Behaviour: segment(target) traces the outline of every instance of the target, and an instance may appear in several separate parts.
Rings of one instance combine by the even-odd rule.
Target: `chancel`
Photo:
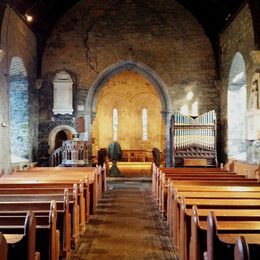
[[[61,259],[179,259],[183,260],[216,259],[260,259],[260,30],[260,9],[259,0],[226,1],[222,0],[137,0],[63,0],[0,0],[0,255],[0,259],[56,260]]]

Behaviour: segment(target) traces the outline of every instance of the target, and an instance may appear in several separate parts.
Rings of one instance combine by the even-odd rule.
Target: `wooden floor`
[[[177,258],[170,244],[167,232],[151,196],[151,182],[131,180],[127,181],[122,180],[118,181],[108,181],[108,190],[105,194],[98,207],[97,215],[92,218],[88,227],[78,246],[70,259],[162,259],[177,259]]]

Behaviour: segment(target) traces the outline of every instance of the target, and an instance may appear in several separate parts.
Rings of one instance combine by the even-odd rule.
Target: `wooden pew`
[[[50,194],[59,195],[57,194],[62,195],[64,194],[64,188],[62,187],[50,188],[41,188],[33,187],[33,184],[31,188],[1,188],[0,191],[0,196],[2,195],[21,194],[25,195],[26,194],[45,194],[52,195]],[[85,208],[86,206],[85,200],[83,192],[83,183],[79,185],[75,184],[74,183],[73,187],[65,188],[68,189],[69,195],[70,197],[74,196],[72,197],[78,198],[77,203],[79,206],[80,222],[79,220],[80,226],[80,230],[84,230],[85,228],[85,223],[88,222],[89,216],[89,214],[87,213]]]
[[[248,246],[247,244],[244,236],[240,236],[237,240],[235,245],[234,254],[234,260],[249,260],[250,258]]]
[[[45,180],[49,179],[68,179],[73,180],[71,179],[79,180],[81,179],[88,183],[88,191],[90,194],[90,196],[88,204],[92,205],[86,205],[86,209],[91,208],[91,213],[95,213],[98,199],[102,197],[102,185],[107,186],[104,184],[102,184],[101,177],[101,168],[85,167],[38,167],[28,171],[24,172],[14,173],[7,177],[12,178],[12,177],[17,179],[20,177]],[[87,219],[90,213],[89,211]]]
[[[172,193],[171,187],[174,186],[181,187],[184,185],[188,185],[193,186],[200,185],[200,187],[208,187],[209,184],[217,185],[217,187],[237,185],[251,187],[255,188],[260,188],[258,183],[256,179],[247,179],[243,176],[234,176],[234,174],[226,175],[225,177],[225,173],[222,175],[213,171],[211,172],[206,172],[204,169],[204,177],[202,172],[200,175],[197,171],[197,174],[194,169],[192,173],[183,173],[183,171],[179,171],[178,173],[174,173],[164,174],[164,179],[166,174],[169,180],[168,186],[170,191],[169,201],[170,199],[171,201]],[[183,233],[186,232],[184,224],[180,235],[180,229],[175,236],[175,247],[177,244],[177,250],[180,245],[180,237],[176,237],[176,235],[181,236],[182,234],[181,241],[184,241],[183,237]],[[211,208],[218,207],[226,207],[227,198],[225,199],[225,203],[221,202],[217,207],[217,203],[212,203],[216,205]],[[175,214],[175,220],[176,218],[176,214],[178,219],[178,212],[173,213],[171,207],[169,213],[168,219],[172,219],[172,215]],[[258,202],[250,200],[251,207],[256,207],[260,206]],[[175,225],[171,228],[176,231],[178,227],[177,224],[180,226],[179,220],[176,220]],[[161,195],[161,206],[165,205],[163,199],[165,199],[164,192]],[[240,197],[239,195],[233,193],[232,199]],[[217,199],[219,195],[216,194],[212,196],[213,200]],[[254,195],[249,194],[245,197],[250,198],[255,198]],[[161,184],[162,190],[167,192],[166,187]],[[181,259],[186,259],[185,256],[182,251]],[[245,205],[241,207],[246,207],[248,203],[241,203]],[[195,203],[191,198],[190,204]],[[201,196],[197,194],[195,197],[199,198]],[[216,180],[212,180],[214,175]],[[205,205],[201,207],[206,207],[206,203],[204,203]],[[224,196],[220,196],[223,200]],[[158,184],[158,191],[160,188]],[[231,205],[233,208],[235,205]],[[183,250],[183,244],[181,248]],[[162,182],[164,180],[161,178]],[[232,204],[231,201],[228,202]],[[203,203],[199,203],[202,205],[203,205]],[[196,180],[193,179],[196,177]],[[156,187],[153,188],[156,190]],[[243,196],[245,196],[245,192]]]
[[[7,243],[5,238],[3,234],[0,231],[0,259],[3,260],[7,260],[7,251],[8,251],[7,247]]]
[[[260,187],[242,186],[231,186],[227,185],[223,182],[221,187],[219,184],[218,186],[196,185],[188,185],[190,186],[180,184],[176,185],[170,189],[170,196],[168,196],[168,200],[167,204],[168,210],[167,209],[168,214],[167,219],[169,226],[170,236],[173,236],[176,229],[177,224],[179,221],[179,209],[177,206],[177,198],[180,196],[177,194],[182,194],[182,197],[183,196],[188,193],[189,193],[188,197],[193,194],[192,193],[192,192],[198,194],[199,190],[201,195],[195,195],[195,197],[205,197],[202,192],[206,192],[208,193],[210,192],[214,194],[214,193],[219,192],[220,194],[224,194],[228,192],[233,194],[233,198],[235,197],[237,192],[241,193],[240,197],[245,197],[245,194],[241,194],[244,193],[252,193],[252,195],[247,195],[247,197],[249,196],[254,197],[255,192],[256,193],[260,193]],[[211,198],[213,196],[215,195],[211,195]],[[206,196],[210,196],[210,195],[206,195]],[[185,192],[187,193],[182,193]],[[218,196],[221,197],[223,196]]]
[[[235,173],[229,172],[220,168],[160,168],[153,165],[153,166],[152,188],[154,193],[155,199],[157,198],[156,194],[158,193],[158,188],[159,184],[162,174],[168,175],[173,174],[211,174],[209,173],[216,174],[214,173],[223,174],[228,174],[235,175]]]
[[[216,218],[214,212],[210,212],[208,216],[207,235],[207,249],[206,256],[207,260],[222,259],[233,259],[235,245],[237,238],[241,235],[237,232],[237,228],[233,230],[235,232],[232,232],[231,227],[229,232],[225,234],[220,234],[218,231],[218,226]],[[252,232],[245,230],[243,235],[247,242],[249,247],[250,255],[250,259],[253,260],[259,259],[260,253],[260,232]]]
[[[23,188],[27,189],[34,188],[69,188],[73,188],[73,185],[77,184],[81,190],[82,189],[83,189],[83,193],[85,204],[85,210],[86,218],[88,219],[89,218],[90,210],[90,197],[89,184],[88,179],[83,180],[79,178],[75,177],[69,178],[70,177],[63,178],[62,176],[54,177],[44,176],[36,178],[34,178],[28,175],[27,177],[21,177],[4,178],[0,178],[0,191],[2,187],[6,189],[11,188]],[[96,208],[96,201],[92,201],[92,206],[93,208],[92,213],[95,212]]]
[[[192,211],[187,214],[187,222],[189,222],[188,218],[191,219],[191,223],[186,226],[187,230],[182,235],[183,239],[187,242],[182,245],[186,246],[184,254],[183,254],[187,260],[189,255],[189,260],[198,260],[203,258],[203,254],[206,249],[206,243],[207,221],[207,217],[209,213],[212,209],[199,209],[195,206],[193,206]],[[220,221],[220,225],[219,228],[220,232],[225,233],[235,229],[237,233],[243,233],[244,230],[252,232],[260,233],[260,210],[236,209],[224,209],[226,210],[218,209],[214,209],[214,212]],[[189,246],[189,254],[188,251],[188,244]]]
[[[29,210],[22,220],[22,223],[19,223],[21,227],[20,231],[20,235],[18,235],[19,230],[16,223],[18,222],[13,222],[13,219],[9,219],[8,224],[2,221],[0,217],[0,230],[6,237],[8,248],[8,259],[22,259],[35,260],[36,254],[35,245],[36,241],[35,236],[36,238],[36,220],[33,212]],[[13,232],[17,236],[9,236],[4,234],[12,234]]]
[[[225,185],[236,186],[241,184],[241,186],[245,185],[250,186],[259,186],[259,184],[256,179],[251,179],[235,177],[221,178],[223,177],[216,177],[212,176],[210,177],[204,176],[206,177],[187,178],[185,177],[173,178],[169,178],[168,181],[168,185],[164,185],[165,181],[163,179],[162,183],[162,187],[160,192],[159,193],[159,208],[163,216],[163,217],[168,215],[167,214],[168,206],[170,202],[168,199],[172,194],[171,188],[168,187],[179,185],[206,185],[204,186],[211,185],[217,186]]]
[[[185,245],[186,239],[183,238],[187,237],[184,234],[187,227],[187,222],[185,218],[185,208],[192,208],[193,205],[195,205],[199,208],[212,209],[212,210],[219,209],[260,209],[260,199],[242,199],[244,198],[237,199],[233,199],[226,198],[228,199],[202,198],[195,198],[197,199],[190,198],[186,199],[180,198],[178,201],[178,206],[177,208],[175,221],[173,223],[173,241],[177,248],[181,252],[185,252],[185,248],[187,248],[187,245]]]
[[[95,190],[97,198],[97,199],[101,198],[102,192],[106,190],[106,171],[105,167],[53,167],[35,167],[30,169],[29,170],[30,173],[39,174],[44,173],[55,174],[53,173],[58,174],[60,173],[64,175],[64,176],[69,174],[70,175],[77,176],[80,174],[86,175],[88,176],[90,185],[94,184],[95,186]],[[20,173],[15,173],[18,174],[26,174],[26,172],[18,172]]]
[[[244,186],[247,190],[249,186],[251,188],[249,189],[256,188],[259,192],[260,190],[260,183],[256,181],[246,181],[250,179],[239,180],[241,181],[236,180],[230,181],[231,180],[224,181],[226,180],[199,180],[201,181],[195,180],[180,180],[172,182],[169,178],[169,180],[168,185],[165,185],[163,193],[161,200],[162,205],[163,205],[167,204],[166,208],[167,210],[166,215],[167,213],[167,218],[170,219],[170,215],[172,215],[172,201],[174,197],[174,190],[175,188],[179,189],[182,187],[195,187],[195,189],[198,190],[196,187],[199,187],[200,190],[208,191],[213,190],[209,187],[212,186],[214,190],[218,189],[218,190],[223,188],[220,187],[225,186],[224,190],[225,189],[232,190],[242,190]],[[164,207],[162,210],[162,214],[165,214],[164,210],[166,209]],[[168,221],[171,222],[171,220]]]
[[[178,180],[179,179],[184,179],[184,177],[188,180],[192,180],[196,178],[197,179],[207,177],[209,178],[214,176],[219,178],[220,179],[224,179],[228,180],[228,178],[237,178],[237,180],[240,180],[245,178],[245,176],[241,175],[237,175],[234,173],[224,171],[220,170],[212,171],[214,170],[208,171],[204,170],[202,171],[199,167],[200,171],[194,171],[194,170],[190,172],[186,171],[186,167],[182,172],[178,171],[178,172],[173,171],[172,171],[170,167],[170,171],[168,168],[168,170],[164,172],[160,171],[157,175],[155,179],[154,189],[155,193],[154,195],[156,200],[159,205],[161,205],[160,199],[161,199],[162,194],[164,185],[166,185],[168,180],[174,178]]]
[[[57,207],[57,228],[60,232],[60,244],[62,247],[62,254],[66,257],[70,254],[71,244],[71,240],[74,246],[79,238],[79,211],[77,203],[77,194],[72,195],[74,196],[69,196],[68,189],[64,189],[63,194],[37,194],[37,196],[31,196],[27,194],[16,194],[0,195],[0,204],[5,202],[6,203],[27,203],[25,202],[31,203],[36,216],[39,214],[42,215],[44,212],[48,217],[49,213],[49,210],[45,208],[42,204],[50,202],[55,199]],[[0,215],[2,210],[8,211],[9,209],[4,203],[3,205],[3,209],[0,210]],[[35,207],[38,203],[41,206]],[[42,209],[41,205],[44,207]]]
[[[7,202],[5,203],[1,202],[0,205],[1,212],[0,213],[3,218],[0,218],[4,225],[0,226],[0,230],[5,234],[16,234],[19,229],[24,228],[18,225],[12,226],[7,225],[5,217],[12,216],[7,220],[11,223],[15,219],[20,219],[13,216],[25,216],[26,209],[32,212],[33,210],[41,214],[41,215],[37,217],[36,235],[34,234],[33,239],[36,237],[36,248],[40,252],[42,259],[46,259],[57,260],[60,254],[60,232],[56,229],[57,219],[57,209],[55,201],[51,201],[50,203],[42,203],[14,202]],[[36,223],[35,216],[34,212],[33,212],[34,220],[34,231],[35,233],[35,227]],[[47,211],[47,215],[43,214]],[[18,258],[10,258],[13,259],[20,259]],[[42,207],[43,204],[46,207]],[[30,253],[32,250],[30,248]],[[28,230],[28,227],[25,228]]]
[[[169,220],[170,234],[172,237],[174,245],[176,245],[179,249],[179,237],[177,237],[180,232],[180,207],[178,203],[178,200],[181,195],[177,195],[177,191],[175,188],[172,198],[170,202],[171,207],[170,208]],[[253,197],[254,199],[254,195],[246,194],[245,193],[246,190],[250,192],[251,190],[260,192],[260,187],[230,187],[224,182],[220,184],[224,186],[213,186],[215,187],[209,186],[184,186],[184,190],[186,189],[189,191],[194,191],[198,190],[207,189],[213,193],[217,191],[223,192],[224,191],[232,193],[230,196],[232,199],[229,203],[231,203],[230,208],[232,205],[233,209],[235,206],[232,200],[236,198],[239,198],[239,195],[230,191],[235,190],[239,190],[243,189],[244,190],[241,194],[240,197],[246,199],[244,198]],[[215,194],[206,194],[200,193],[199,196],[197,192],[194,200],[190,199],[189,206],[190,208],[197,203],[200,203],[202,208],[207,206],[207,201],[206,203],[205,197],[210,197],[213,199],[218,197],[222,197],[224,196],[219,196]],[[228,207],[224,205],[227,204],[228,200],[221,200],[217,203],[221,202],[222,203],[221,207]],[[250,206],[255,208],[259,206],[259,201],[257,200]],[[248,204],[246,200],[244,202],[244,207],[247,207]],[[179,190],[183,187],[180,183],[178,187]],[[217,205],[215,200],[211,203]],[[203,206],[203,202],[205,205]],[[192,194],[187,197],[191,196]],[[200,198],[200,202],[199,201]]]

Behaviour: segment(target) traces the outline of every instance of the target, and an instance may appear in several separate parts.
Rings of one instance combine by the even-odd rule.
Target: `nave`
[[[79,241],[79,245],[72,254],[71,259],[174,259],[178,259],[170,243],[167,231],[152,197],[151,186],[151,182],[147,181],[143,181],[137,178],[133,178],[133,180],[108,181],[108,190],[103,196],[98,205],[96,214],[91,218],[84,235]]]

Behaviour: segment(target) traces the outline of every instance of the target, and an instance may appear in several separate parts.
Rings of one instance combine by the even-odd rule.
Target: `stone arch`
[[[160,97],[163,110],[163,112],[171,112],[171,104],[167,86],[157,73],[151,68],[143,63],[129,60],[125,61],[121,61],[110,66],[101,72],[89,90],[88,95],[86,101],[86,112],[90,112],[95,113],[96,111],[96,99],[99,92],[106,82],[108,80],[114,75],[123,71],[127,70],[131,70],[137,72],[141,74],[151,81],[151,82],[155,87]]]
[[[29,159],[29,88],[27,72],[24,65],[23,60],[19,57],[16,56],[11,59],[9,74],[9,110],[10,132],[10,143],[11,159],[11,163],[15,163]]]
[[[228,152],[228,157],[242,160],[246,160],[246,154],[245,131],[245,123],[246,101],[247,100],[246,93],[246,66],[244,58],[240,52],[237,52],[234,56],[230,69],[228,85],[227,106],[228,129],[227,134],[228,146],[227,144]]]
[[[54,151],[55,147],[55,142],[56,136],[60,131],[64,131],[67,135],[67,136],[69,140],[69,135],[73,136],[71,135],[77,134],[77,131],[72,126],[66,125],[59,125],[55,127],[50,131],[48,138],[48,145],[49,149],[48,150],[48,154],[50,154]]]
[[[159,95],[162,107],[162,116],[166,123],[166,163],[169,167],[171,163],[170,146],[170,139],[169,132],[170,122],[171,104],[167,86],[157,73],[153,69],[146,65],[140,62],[129,60],[125,60],[114,64],[110,66],[101,72],[90,88],[87,97],[85,105],[85,119],[86,129],[88,129],[88,139],[90,142],[92,135],[92,122],[95,117],[96,111],[96,101],[99,93],[102,88],[109,79],[116,74],[128,70],[136,72],[143,75],[145,77],[151,82],[156,89]]]

